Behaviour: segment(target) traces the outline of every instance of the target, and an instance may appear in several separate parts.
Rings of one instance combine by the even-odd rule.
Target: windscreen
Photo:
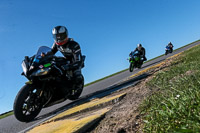
[[[36,56],[36,58],[41,58],[41,55],[43,54],[47,55],[46,54],[51,51],[51,48],[50,48],[46,46],[41,46],[38,50]]]
[[[52,49],[46,46],[41,46],[38,50],[36,55],[35,56],[34,61],[33,59],[33,63],[39,63],[42,58],[43,57],[47,54],[47,52],[49,56],[50,54],[48,52],[50,52],[51,50]]]

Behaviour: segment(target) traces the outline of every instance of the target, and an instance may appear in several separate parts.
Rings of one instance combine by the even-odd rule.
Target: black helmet
[[[143,45],[139,44],[138,43],[137,48],[140,52],[142,48],[142,46]]]
[[[138,48],[143,46],[140,44],[137,45]]]
[[[56,44],[58,45],[62,45],[66,43],[68,39],[68,31],[66,27],[62,26],[57,26],[55,27],[54,27],[52,31],[53,37],[54,39]]]

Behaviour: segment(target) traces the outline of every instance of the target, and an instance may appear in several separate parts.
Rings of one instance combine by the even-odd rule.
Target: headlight
[[[23,61],[21,65],[22,65],[22,68],[25,75],[27,75],[27,71],[28,71],[25,61]]]
[[[33,76],[40,76],[45,75],[49,73],[51,69],[50,67],[46,68],[43,68],[35,71],[30,75]]]

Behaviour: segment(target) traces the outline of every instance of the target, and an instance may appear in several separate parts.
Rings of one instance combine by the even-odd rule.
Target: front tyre
[[[135,63],[131,62],[129,67],[129,71],[132,72],[134,68],[134,64]]]
[[[40,100],[39,102],[40,92],[37,88],[33,86],[35,85],[28,84],[26,85],[24,85],[18,93],[15,99],[14,106],[13,105],[14,114],[16,118],[17,119],[22,122],[28,122],[32,120],[38,115],[42,108],[42,105]]]

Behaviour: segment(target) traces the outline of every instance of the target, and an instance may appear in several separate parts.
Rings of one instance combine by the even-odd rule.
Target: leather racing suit
[[[65,44],[61,45],[62,46],[56,44],[55,42],[52,47],[52,51],[50,51],[54,54],[58,51],[60,51],[66,59],[66,60],[70,62],[68,65],[66,61],[66,65],[64,65],[61,67],[65,70],[64,71],[72,70],[72,76],[73,74],[72,78],[75,84],[76,88],[83,82],[83,77],[81,71],[82,66],[83,68],[83,63],[81,51],[80,46],[78,43],[71,38],[69,38],[67,42]]]

